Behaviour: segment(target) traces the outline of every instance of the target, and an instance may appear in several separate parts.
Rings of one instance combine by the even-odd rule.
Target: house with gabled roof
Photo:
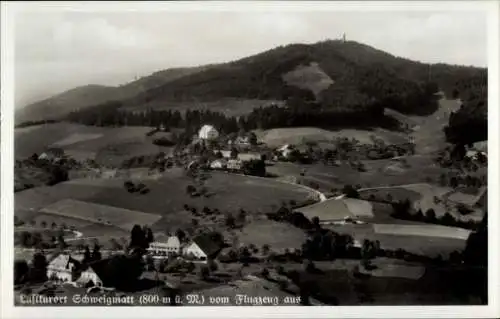
[[[183,251],[183,255],[197,261],[205,262],[209,259],[215,258],[222,248],[222,243],[217,242],[213,237],[208,234],[203,234],[195,237],[189,245],[185,247]]]
[[[65,282],[72,282],[76,279],[77,271],[81,264],[78,260],[74,258],[67,254],[60,254],[52,259],[47,266],[47,277],[49,280],[53,280]]]
[[[84,266],[81,271],[79,277],[76,281],[76,284],[83,287],[95,287],[93,286],[102,287],[108,287],[111,285],[107,284],[107,279],[109,276],[107,268],[110,259],[108,258],[92,262]]]

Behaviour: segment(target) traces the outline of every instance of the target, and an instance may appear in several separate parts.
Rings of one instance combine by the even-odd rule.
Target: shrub
[[[472,212],[472,210],[465,205],[461,203],[457,205],[457,209],[460,214],[462,215],[466,215]]]
[[[357,190],[351,185],[345,185],[343,189],[343,193],[348,197],[353,198],[359,198],[359,194]]]
[[[269,270],[267,268],[263,268],[261,273],[262,277],[267,278],[269,275]]]
[[[196,188],[192,185],[188,185],[186,188],[186,193],[189,194],[194,194],[192,193],[196,192]]]

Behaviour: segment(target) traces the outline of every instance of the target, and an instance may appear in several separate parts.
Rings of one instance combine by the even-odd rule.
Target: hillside
[[[175,68],[163,70],[116,87],[111,86],[93,85],[88,85],[75,88],[49,98],[26,106],[16,111],[16,124],[28,121],[36,121],[44,119],[54,119],[65,115],[72,111],[89,107],[114,100],[121,100],[130,98],[142,92],[159,86],[187,75],[206,69],[211,66],[202,66],[204,67],[182,68]]]
[[[124,104],[152,107],[161,102],[176,101],[195,98],[201,100],[216,100],[229,97],[238,98],[268,99],[285,100],[297,97],[304,100],[313,100],[327,107],[341,108],[368,104],[374,100],[381,101],[388,107],[411,113],[427,113],[433,110],[425,110],[425,106],[417,99],[412,99],[415,103],[397,100],[419,94],[419,90],[424,90],[430,74],[432,81],[451,95],[457,79],[482,76],[487,73],[482,69],[438,64],[433,66],[397,57],[390,54],[356,42],[326,41],[311,45],[295,44],[280,47],[249,57],[225,64],[175,80],[142,93]],[[315,74],[302,74],[304,79],[301,84],[289,79],[296,73],[308,68],[315,68]],[[302,83],[308,80],[312,83]]]
[[[309,45],[297,44],[281,46],[259,54],[227,63],[191,69],[173,69],[160,72],[114,89],[115,93],[109,93],[106,97],[108,103],[95,103],[89,112],[81,116],[73,116],[72,121],[101,117],[104,109],[110,114],[109,118],[121,118],[112,111],[117,109],[126,110],[164,110],[170,106],[176,111],[195,109],[201,104],[214,106],[221,101],[235,101],[234,107],[238,109],[238,116],[249,114],[248,122],[255,122],[247,128],[270,128],[284,126],[311,126],[334,127],[339,125],[350,127],[359,123],[366,127],[380,126],[394,128],[395,124],[382,111],[387,108],[406,114],[426,116],[434,113],[439,108],[434,93],[440,88],[448,97],[473,98],[478,96],[471,94],[477,83],[486,83],[487,69],[439,64],[430,65],[398,57],[363,44],[352,41],[330,40]],[[276,108],[254,109],[260,100],[264,106],[269,101],[286,101],[290,109]],[[475,117],[484,118],[487,109],[483,106],[465,106],[466,109],[472,109]],[[222,111],[225,115],[231,112],[231,105],[226,104]],[[84,105],[83,99],[73,104],[73,108]],[[240,110],[242,105],[248,105],[249,110]],[[462,117],[460,122],[469,120],[467,115]],[[96,124],[94,120],[80,123]],[[236,101],[254,101],[243,104]],[[285,118],[292,119],[283,124]]]

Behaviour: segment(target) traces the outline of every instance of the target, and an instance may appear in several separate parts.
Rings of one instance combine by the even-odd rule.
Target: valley
[[[117,295],[197,293],[217,297],[232,296],[234,290],[255,294],[270,290],[283,301],[319,305],[384,305],[483,304],[484,290],[459,285],[455,279],[462,276],[481,281],[482,243],[470,239],[484,235],[487,216],[487,152],[468,142],[486,141],[481,135],[485,124],[478,119],[472,136],[454,131],[468,123],[451,121],[477,102],[464,97],[479,87],[473,83],[453,96],[459,82],[485,75],[483,69],[444,65],[434,65],[435,83],[427,80],[429,65],[397,57],[356,42],[331,40],[310,45],[288,45],[228,63],[200,67],[167,70],[114,88],[87,86],[26,107],[19,115],[23,120],[15,130],[15,247],[18,269],[16,293],[54,285],[64,295],[95,288],[100,295]],[[57,269],[59,260],[75,263],[77,272]],[[89,268],[98,276],[89,281]]]

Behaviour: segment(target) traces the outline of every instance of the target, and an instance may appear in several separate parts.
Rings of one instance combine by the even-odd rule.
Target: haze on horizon
[[[290,43],[314,43],[320,41],[340,38],[345,32],[347,39],[363,43],[398,56],[429,63],[443,63],[487,67],[487,18],[485,12],[268,12],[186,12],[181,14],[173,12],[111,12],[107,13],[58,11],[42,13],[24,12],[15,17],[15,99],[17,108],[78,86],[90,84],[119,85],[166,68],[193,66],[231,61]]]

